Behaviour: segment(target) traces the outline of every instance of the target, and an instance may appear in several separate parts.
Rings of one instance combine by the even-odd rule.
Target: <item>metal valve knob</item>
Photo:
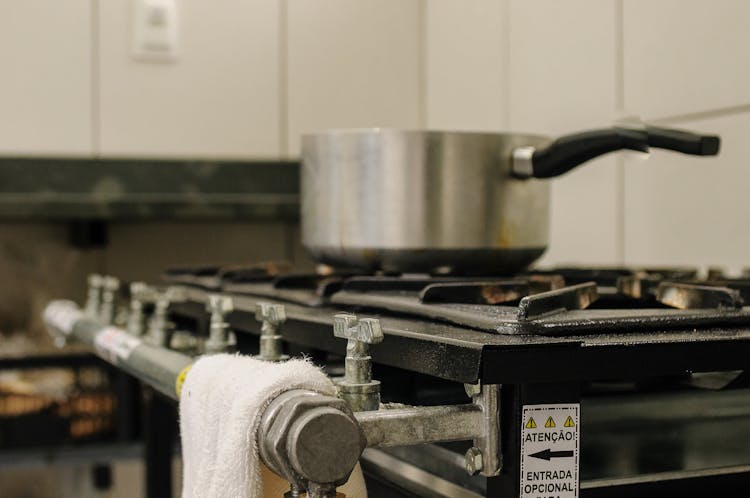
[[[256,310],[256,319],[262,322],[259,353],[258,358],[265,361],[283,361],[290,358],[282,353],[282,337],[279,333],[279,328],[287,319],[284,305],[264,302],[258,302]]]
[[[111,276],[102,276],[101,297],[101,303],[99,317],[99,321],[104,324],[109,325],[113,323],[116,300],[116,295],[120,288],[120,282],[118,278]]]
[[[147,335],[145,341],[150,344],[161,347],[167,347],[169,343],[172,326],[168,319],[168,309],[171,303],[180,302],[184,302],[187,297],[184,289],[177,287],[169,287],[163,292],[156,292],[154,299],[154,313],[149,321]]]
[[[84,314],[90,318],[97,319],[99,318],[99,314],[101,301],[101,294],[103,282],[103,277],[98,274],[90,274],[87,279],[88,283],[87,297],[84,309]]]
[[[344,378],[338,381],[339,395],[346,400],[354,411],[365,411],[378,410],[380,403],[380,382],[372,379],[372,362],[369,353],[369,345],[382,342],[384,337],[379,320],[371,318],[358,319],[354,314],[336,314],[334,318],[334,336],[347,339],[347,352],[345,360],[345,373]]]
[[[226,316],[233,311],[233,302],[230,297],[217,294],[208,295],[206,306],[207,311],[210,312],[209,337],[205,344],[205,350],[206,354],[227,352],[234,349],[235,343],[230,338],[229,327],[225,320]]]
[[[129,287],[130,291],[130,311],[128,315],[126,329],[131,335],[140,336],[144,334],[144,305],[147,303],[154,303],[157,297],[157,292],[152,288],[143,282],[132,282]]]

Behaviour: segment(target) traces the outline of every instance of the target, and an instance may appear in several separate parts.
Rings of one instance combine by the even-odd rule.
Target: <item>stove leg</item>
[[[144,433],[145,451],[146,498],[169,498],[173,496],[172,483],[172,467],[173,445],[175,436],[176,416],[174,403],[150,389],[146,394],[145,407]]]

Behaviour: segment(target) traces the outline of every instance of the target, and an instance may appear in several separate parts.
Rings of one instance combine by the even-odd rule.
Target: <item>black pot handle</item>
[[[651,147],[671,150],[691,155],[708,156],[718,155],[720,145],[720,137],[713,135],[703,135],[686,131],[646,126],[638,129],[618,127],[589,131],[563,136],[541,149],[530,147],[521,147],[513,150],[513,171],[516,176],[542,178],[558,176],[591,159],[610,152],[626,149],[644,152],[648,152]]]

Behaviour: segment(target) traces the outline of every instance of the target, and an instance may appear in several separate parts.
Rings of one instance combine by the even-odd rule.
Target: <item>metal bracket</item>
[[[481,436],[473,439],[473,447],[468,450],[465,456],[466,470],[471,475],[481,474],[485,476],[490,477],[498,475],[502,468],[502,455],[500,447],[500,427],[499,408],[500,400],[500,385],[477,385],[466,385],[466,391],[472,399],[473,403],[481,408],[482,417],[481,421],[482,427]]]

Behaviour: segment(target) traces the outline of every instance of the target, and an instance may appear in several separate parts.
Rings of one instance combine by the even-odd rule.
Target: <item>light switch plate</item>
[[[133,57],[140,60],[164,62],[174,61],[177,57],[178,41],[177,16],[177,9],[176,0],[133,0],[133,46],[132,51]]]

